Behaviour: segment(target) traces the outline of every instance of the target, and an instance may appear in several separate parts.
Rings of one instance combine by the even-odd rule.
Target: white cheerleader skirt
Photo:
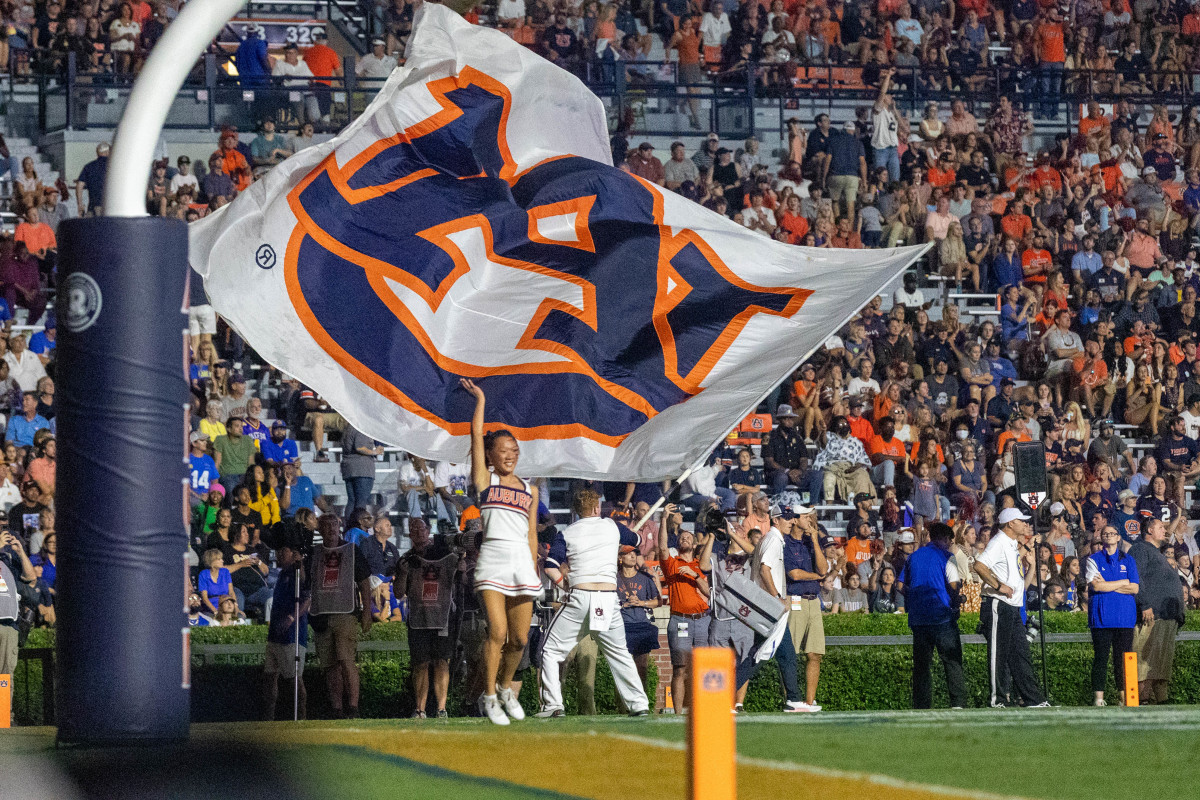
[[[486,539],[481,546],[475,569],[475,591],[492,590],[511,597],[533,597],[542,594],[542,584],[531,556],[528,544]]]

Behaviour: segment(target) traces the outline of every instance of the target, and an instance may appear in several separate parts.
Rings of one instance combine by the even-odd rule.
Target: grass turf
[[[1133,791],[1139,796],[1178,798],[1195,796],[1194,769],[1200,765],[1200,707],[1162,707],[1135,709],[988,710],[743,716],[738,719],[740,798],[777,797],[782,785],[793,798],[933,797],[937,787],[964,790],[951,796],[968,797],[973,792],[1049,800],[1123,800]],[[655,790],[664,800],[682,798],[682,780],[665,781],[667,769],[682,778],[683,719],[667,717],[639,720],[599,717],[528,721],[498,730],[479,720],[361,720],[342,722],[195,725],[191,743],[237,740],[263,743],[301,796],[355,798],[400,797],[449,799],[485,797],[500,800],[628,797],[618,782],[632,761],[659,766]],[[48,752],[52,745],[52,730],[24,730],[0,736],[0,754]],[[574,775],[579,779],[548,782],[545,777]],[[607,773],[594,767],[607,762]]]

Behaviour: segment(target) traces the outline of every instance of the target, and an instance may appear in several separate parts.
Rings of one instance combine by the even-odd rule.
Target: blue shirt
[[[356,546],[363,540],[369,536],[369,534],[361,528],[354,527],[346,530],[344,537],[345,541],[352,543]]]
[[[1016,380],[1018,376],[1015,367],[1009,359],[1003,357],[989,358],[985,358],[989,365],[990,371],[993,377],[993,385],[999,388],[1000,382],[1005,378]]]
[[[189,456],[191,487],[194,492],[201,494],[208,492],[213,482],[217,481],[219,475],[217,467],[213,458],[206,454]]]
[[[1140,537],[1142,514],[1136,510],[1130,515],[1120,508],[1111,517],[1110,522],[1118,531],[1124,541],[1131,543]]]
[[[210,569],[202,569],[198,578],[198,591],[207,593],[209,601],[215,608],[219,605],[220,598],[229,594],[232,586],[231,574],[228,569],[222,567],[219,571],[217,579],[213,581]]]
[[[791,536],[784,537],[784,562],[785,574],[797,569],[816,574],[815,559],[812,547],[811,537],[806,534],[799,540]],[[789,596],[820,595],[820,580],[794,580],[789,576],[787,580],[786,588]]]
[[[6,300],[0,297],[0,322],[6,322],[13,319],[11,309]]]
[[[269,63],[267,59],[267,43],[262,39],[255,36],[242,41],[236,50],[235,61],[240,83],[244,87],[255,87],[266,86],[270,72]]]
[[[1086,277],[1098,271],[1102,268],[1102,258],[1100,254],[1094,251],[1090,253],[1083,251],[1079,251],[1072,257],[1071,268],[1072,270],[1080,273],[1082,277]]]
[[[34,435],[39,429],[51,427],[49,421],[40,415],[36,415],[32,421],[26,419],[22,414],[9,420],[6,439],[20,446],[32,447]]]
[[[297,572],[293,569],[281,570],[273,591],[272,611],[267,640],[276,644],[294,644],[296,635],[296,620],[292,621],[290,625],[284,626],[285,618],[296,612],[296,598],[295,581]],[[306,647],[308,640],[308,616],[306,612],[300,615],[300,647]],[[309,594],[309,586],[302,582],[300,589],[300,602],[302,606]]]
[[[273,463],[291,463],[300,459],[297,441],[287,438],[277,445],[271,438],[261,441],[260,451],[266,461]]]
[[[107,156],[100,156],[84,166],[79,174],[78,181],[83,183],[88,195],[88,211],[104,206],[104,191],[107,174]]]
[[[1018,321],[1019,309],[1014,305],[1006,303],[1001,307],[1001,335],[1006,342],[1014,339],[1023,340],[1028,339],[1028,332],[1027,321]]]
[[[243,434],[252,439],[256,440],[261,448],[262,444],[269,439],[270,432],[268,427],[260,422],[253,428],[249,422],[243,422]]]
[[[30,337],[28,346],[31,351],[39,355],[45,355],[56,348],[56,339],[52,340],[47,337],[45,331],[40,331],[35,333]]]
[[[905,588],[905,603],[910,627],[940,625],[953,620],[953,609],[947,583],[946,569],[952,553],[933,544],[928,544],[916,550],[907,560],[899,578]]]
[[[1200,210],[1200,186],[1193,186],[1189,184],[1184,190],[1182,196],[1184,202],[1187,209],[1194,213]]]
[[[302,508],[307,508],[315,511],[315,498],[321,494],[321,489],[309,477],[301,475],[297,477],[297,483],[290,488],[290,504],[286,512],[286,516],[294,516]]]
[[[1089,604],[1089,628],[1134,628],[1137,620],[1137,603],[1134,595],[1121,594],[1115,591],[1103,592],[1092,592]],[[1127,579],[1132,583],[1139,583],[1135,558],[1119,550],[1111,555],[1103,550],[1091,554],[1088,558],[1090,565],[1095,567],[1104,581],[1113,581]]]
[[[1016,253],[1010,258],[1006,253],[1002,252],[994,257],[992,264],[992,274],[994,283],[998,288],[1010,285],[1021,285],[1023,280],[1023,272],[1020,252]]]

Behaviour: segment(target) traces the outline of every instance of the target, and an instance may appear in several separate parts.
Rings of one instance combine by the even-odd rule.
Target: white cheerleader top
[[[493,541],[507,542],[529,546],[529,515],[532,499],[530,484],[522,479],[524,490],[499,485],[499,476],[493,473],[490,477],[490,485],[480,498],[480,511],[484,534],[484,542]]]

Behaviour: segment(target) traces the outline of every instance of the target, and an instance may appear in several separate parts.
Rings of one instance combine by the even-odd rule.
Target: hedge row
[[[911,707],[911,648],[902,646],[831,647],[823,660],[817,700],[829,710],[903,709]],[[261,656],[222,658],[219,663],[193,666],[193,718],[198,721],[255,719],[260,711]],[[372,717],[408,716],[414,708],[409,688],[409,661],[407,652],[361,652],[362,685],[361,712]],[[1090,675],[1092,647],[1084,642],[1047,644],[1047,672],[1053,701],[1064,706],[1091,704]],[[826,636],[873,635],[903,635],[909,633],[905,615],[835,615],[825,617]],[[1178,645],[1170,699],[1176,703],[1200,703],[1200,642],[1182,642]],[[22,724],[41,724],[41,662],[27,661],[17,668],[15,700],[16,719]],[[783,696],[778,671],[773,662],[762,669],[747,691],[746,706],[749,711],[773,711],[781,708]],[[193,628],[193,644],[264,643],[266,626]],[[984,646],[965,645],[964,665],[973,706],[986,705],[988,685]],[[599,713],[617,713],[615,688],[605,660],[599,658],[595,694]],[[326,714],[321,670],[314,660],[306,671],[312,717]],[[1085,614],[1050,613],[1045,617],[1048,632],[1086,632]],[[406,641],[406,628],[401,622],[373,625],[369,640]],[[448,707],[453,715],[466,713],[460,681],[453,681]],[[26,647],[54,647],[53,630],[33,630]],[[575,711],[576,678],[570,669],[564,677],[564,697],[570,713]],[[943,676],[935,660],[934,671],[935,704],[948,705]],[[529,711],[537,708],[536,688],[529,681],[522,687],[521,702]],[[979,615],[964,615],[958,626],[965,633],[974,633]],[[1200,629],[1200,612],[1188,612],[1187,629]],[[1036,669],[1040,677],[1039,648],[1033,648]],[[651,686],[658,682],[652,664]],[[804,683],[804,669],[801,661],[799,680]],[[281,710],[288,710],[286,697],[281,700]]]
[[[910,631],[905,614],[839,614],[824,616],[825,636],[873,636],[908,635]],[[265,643],[267,628],[263,625],[191,628],[193,645],[214,644]],[[1047,633],[1088,632],[1087,615],[1083,613],[1050,612],[1045,615]],[[375,623],[366,639],[376,641],[407,641],[407,627],[403,622]],[[55,629],[34,629],[30,634],[26,647],[53,647],[55,643]],[[960,632],[974,633],[979,621],[979,614],[963,614],[959,622]],[[1187,611],[1185,630],[1200,630],[1200,611]]]
[[[912,653],[909,647],[895,646],[831,647],[822,662],[816,701],[828,710],[882,710],[911,708]],[[1090,706],[1093,698],[1090,682],[1090,672],[1093,656],[1092,645],[1085,643],[1047,644],[1047,677],[1052,703],[1065,706]],[[1188,641],[1178,643],[1169,698],[1171,703],[1200,704],[1200,642]],[[745,700],[748,711],[778,711],[782,706],[783,692],[778,670],[773,662],[764,667],[751,683]],[[985,707],[988,702],[989,685],[985,645],[964,645],[964,666],[971,707]],[[949,707],[943,672],[935,655],[933,670],[935,706]],[[1116,703],[1115,687],[1110,673],[1107,689],[1109,703]],[[1032,650],[1036,676],[1041,676],[1039,647]],[[802,659],[799,668],[799,682],[802,688],[805,682],[804,663]]]

